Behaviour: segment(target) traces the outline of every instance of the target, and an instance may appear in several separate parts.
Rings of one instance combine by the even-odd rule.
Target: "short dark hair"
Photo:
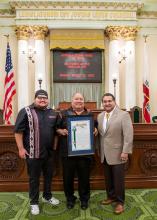
[[[115,96],[113,94],[109,93],[105,93],[102,97],[102,101],[103,103],[103,98],[106,96],[111,96],[114,102],[115,100]]]

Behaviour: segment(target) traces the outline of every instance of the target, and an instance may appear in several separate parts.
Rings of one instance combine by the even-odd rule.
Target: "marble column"
[[[27,26],[17,26],[15,31],[18,39],[18,65],[17,69],[18,79],[17,93],[18,101],[18,111],[25,106],[29,105],[29,88],[28,81],[29,83],[28,74],[28,59],[27,55],[28,47],[28,41],[27,41],[29,37],[28,28]]]
[[[46,58],[45,47],[45,36],[47,36],[48,30],[49,29],[45,26],[32,26],[31,29],[32,29],[35,41],[34,43],[35,47],[36,54],[35,55],[35,91],[39,89],[40,87],[39,82],[39,78],[43,80],[42,81],[41,88],[45,90],[49,89],[47,87],[46,66],[45,60]]]
[[[136,104],[136,79],[135,75],[136,71],[135,66],[135,43],[136,42],[128,40],[130,41],[126,41],[126,46],[125,44],[126,52],[126,66],[125,83],[125,106],[126,110],[130,110],[130,108],[134,107]]]
[[[114,91],[113,76],[116,77],[116,100],[117,104],[120,104],[122,93],[122,86],[124,86],[125,95],[124,100],[124,104],[123,109],[124,107],[127,111],[131,108],[136,105],[136,79],[135,74],[136,76],[135,69],[135,39],[138,29],[137,27],[125,26],[110,26],[106,28],[106,35],[108,36],[110,40],[109,45],[109,92],[113,93],[114,95]],[[123,68],[124,74],[124,80],[122,83],[123,85],[120,84],[120,66],[123,62],[124,66]]]
[[[115,96],[117,104],[119,104],[120,99],[119,92],[119,71],[118,54],[118,47],[119,43],[118,40],[112,40],[111,42],[110,40],[109,47],[109,92],[113,94]],[[114,85],[113,79],[116,80]]]

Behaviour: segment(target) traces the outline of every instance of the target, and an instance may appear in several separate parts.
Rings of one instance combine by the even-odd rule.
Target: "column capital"
[[[16,36],[17,34],[17,39],[20,40],[25,40],[29,39],[29,34],[30,36],[29,30],[29,26],[23,25],[18,25],[20,26],[16,26],[15,30]]]
[[[18,40],[28,40],[30,38],[39,39],[44,40],[48,33],[48,28],[47,26],[33,25],[35,26],[20,25],[15,28],[15,32],[17,36]]]
[[[47,26],[46,26],[35,25],[30,27],[31,29],[32,34],[34,38],[35,39],[40,40],[44,40],[47,35],[48,35],[48,31],[49,31]]]
[[[137,26],[108,26],[105,30],[105,35],[111,40],[116,40],[123,39],[127,41],[131,40],[134,41],[135,41],[137,33],[139,29],[139,27]]]

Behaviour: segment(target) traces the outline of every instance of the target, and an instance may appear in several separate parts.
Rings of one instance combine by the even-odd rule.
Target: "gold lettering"
[[[69,17],[69,13],[64,11],[62,11],[61,13],[60,11],[60,16],[64,18],[68,17],[67,18]]]
[[[82,19],[89,18],[93,20],[98,20],[109,19],[113,20],[117,18],[118,19],[129,19],[131,18],[136,19],[136,13],[134,12],[125,12],[121,11],[117,12],[113,11],[74,11],[62,11],[58,10],[58,11],[49,10],[41,11],[43,10],[35,11],[22,10],[17,12],[17,18],[40,18],[45,19],[43,18],[56,19],[54,18],[59,19]]]

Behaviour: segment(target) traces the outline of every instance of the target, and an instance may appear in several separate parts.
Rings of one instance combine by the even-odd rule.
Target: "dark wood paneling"
[[[129,157],[129,161],[126,165],[126,188],[155,188],[157,181],[157,124],[134,124],[134,147],[133,154]],[[13,126],[0,126],[0,191],[23,191],[28,190],[28,179],[26,165],[24,160],[22,160],[18,157],[18,153],[14,137],[13,130]],[[92,162],[91,171],[91,189],[104,189],[105,185],[104,184],[103,165],[100,163],[100,159],[98,155],[97,149]],[[55,158],[55,162],[56,166],[53,181],[53,190],[62,190],[63,188],[61,163],[59,157],[59,151],[57,148]],[[98,114],[98,111],[95,111],[94,114]],[[41,189],[42,187],[42,177],[41,179]],[[75,183],[77,186],[77,179]]]
[[[0,108],[0,124],[3,124],[3,112]]]

